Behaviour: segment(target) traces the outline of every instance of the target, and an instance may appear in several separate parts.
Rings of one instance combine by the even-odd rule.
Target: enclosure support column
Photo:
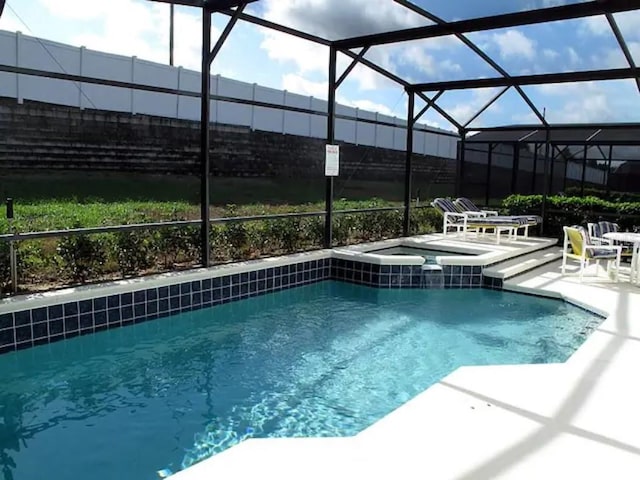
[[[588,149],[586,145],[584,147],[583,156],[582,169],[581,182],[580,193],[581,197],[584,196],[584,188],[586,175],[587,161],[587,155]]]
[[[552,153],[550,157],[550,169],[549,174],[548,187],[547,191],[549,194],[553,194],[553,180],[554,176],[555,162],[558,157],[551,152]]]
[[[174,5],[172,2],[170,5],[170,17],[169,40],[169,62],[170,66],[174,66]]]
[[[490,202],[490,195],[491,193],[490,188],[491,180],[492,160],[493,144],[489,143],[488,147],[487,168],[486,176],[485,197],[485,206],[489,206]]]
[[[202,14],[202,58],[201,81],[201,130],[200,134],[201,180],[201,262],[204,267],[210,266],[210,240],[209,236],[210,226],[209,208],[210,176],[210,161],[209,157],[210,135],[210,67],[211,63],[210,59],[211,47],[211,11],[203,7]]]
[[[536,178],[537,173],[538,151],[538,143],[534,144],[534,155],[533,160],[532,175],[531,190],[531,194],[535,194]]]
[[[459,129],[459,134],[461,138],[459,144],[459,148],[457,158],[456,178],[455,189],[455,196],[458,197],[462,196],[462,183],[463,177],[465,156],[466,144],[466,129]]]
[[[606,189],[607,197],[610,193],[611,189],[610,181],[611,169],[612,161],[613,149],[613,145],[610,145],[609,148],[608,160],[607,164]]]
[[[514,143],[513,148],[512,176],[511,179],[511,189],[510,187],[511,194],[515,194],[517,189],[517,182],[519,166],[520,144],[518,143]]]
[[[544,229],[546,222],[545,218],[548,189],[548,168],[550,149],[550,130],[548,129],[546,130],[545,143],[544,165],[543,174],[543,192],[541,210],[542,223],[540,229],[540,233],[544,235]]]
[[[567,158],[564,158],[564,162],[565,162],[564,166],[563,183],[562,191],[566,193],[567,186],[567,182],[568,166],[569,162]]]
[[[327,144],[332,145],[335,141],[335,107],[336,85],[337,63],[337,51],[334,47],[330,47],[329,69],[328,82],[328,105],[327,128]],[[333,196],[334,184],[332,176],[326,176],[325,204],[325,218],[324,241],[324,248],[332,248],[333,201]]]
[[[406,153],[405,174],[404,199],[403,237],[409,236],[410,226],[410,214],[411,194],[412,172],[413,139],[414,127],[415,93],[411,91],[407,92],[408,96],[407,130],[406,135]]]

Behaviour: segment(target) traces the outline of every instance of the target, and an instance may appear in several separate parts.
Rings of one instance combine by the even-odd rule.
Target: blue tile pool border
[[[271,267],[258,268],[254,270],[195,280],[185,280],[167,285],[141,289],[132,287],[131,291],[75,301],[58,303],[0,314],[0,354],[110,329],[227,303],[331,279],[383,289],[412,288],[481,288],[502,289],[502,280],[483,276],[483,266],[447,265],[423,269],[422,265],[382,265],[330,257]]]
[[[332,258],[324,258],[271,267],[264,267],[251,271],[195,280],[184,281],[169,285],[147,288],[75,301],[54,304],[0,314],[0,354],[12,351],[114,328],[232,302],[330,279]]]
[[[380,265],[338,258],[334,258],[331,265],[331,278],[338,280],[380,288],[481,288],[485,285],[482,273],[484,267],[480,266],[455,265],[435,266],[429,266],[425,269],[422,265]]]

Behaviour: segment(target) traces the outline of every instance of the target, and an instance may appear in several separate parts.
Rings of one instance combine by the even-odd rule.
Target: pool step
[[[504,280],[529,271],[557,260],[562,258],[562,248],[552,247],[543,250],[539,250],[525,255],[508,260],[484,269],[483,275],[489,277],[498,278]]]

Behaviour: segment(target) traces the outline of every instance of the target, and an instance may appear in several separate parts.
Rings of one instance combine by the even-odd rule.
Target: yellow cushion
[[[580,230],[575,228],[567,228],[566,231],[571,246],[574,254],[581,255],[583,246],[584,238]]]

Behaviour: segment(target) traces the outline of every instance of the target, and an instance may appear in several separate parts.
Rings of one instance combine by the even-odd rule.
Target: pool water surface
[[[484,289],[384,290],[331,281],[320,283],[55,343],[0,356],[3,386],[0,392],[0,470],[6,480],[36,479],[153,480],[163,468],[175,472],[250,437],[343,436],[356,434],[462,365],[564,362],[602,319],[559,301]]]

